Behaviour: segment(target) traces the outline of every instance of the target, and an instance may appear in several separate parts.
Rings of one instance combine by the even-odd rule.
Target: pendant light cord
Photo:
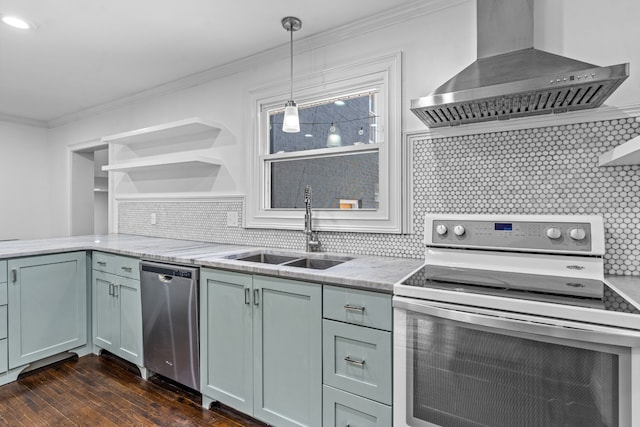
[[[291,74],[290,83],[290,100],[293,100],[293,31],[293,27],[289,30],[290,32],[290,70]]]

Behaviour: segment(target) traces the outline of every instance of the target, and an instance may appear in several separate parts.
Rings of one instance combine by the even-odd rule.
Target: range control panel
[[[599,217],[595,217],[586,216],[582,218],[574,216],[567,218],[555,216],[540,217],[522,216],[505,217],[473,216],[439,216],[427,215],[425,229],[425,243],[428,245],[530,251],[570,252],[583,253],[600,252],[598,248],[594,248],[594,232],[596,241],[604,240],[604,230],[597,230],[602,221]]]

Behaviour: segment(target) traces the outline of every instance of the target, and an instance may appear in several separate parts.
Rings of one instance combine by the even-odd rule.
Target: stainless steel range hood
[[[411,110],[430,128],[449,126],[494,120],[502,120],[526,116],[594,108],[600,106],[608,97],[629,75],[629,63],[602,67],[542,51],[533,48],[533,0],[477,0],[478,60],[439,87],[427,97],[411,100]]]

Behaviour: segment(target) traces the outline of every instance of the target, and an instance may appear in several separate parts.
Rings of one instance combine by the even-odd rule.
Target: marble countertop
[[[299,251],[251,246],[212,243],[121,234],[107,234],[57,238],[5,241],[0,242],[0,259],[82,250],[96,250],[163,262],[226,269],[255,274],[262,274],[300,280],[327,283],[388,293],[392,293],[394,284],[408,274],[422,265],[423,260],[418,259],[370,256],[362,255],[325,253],[315,253],[310,256],[324,258],[353,258],[343,263],[325,270],[317,270],[248,262],[232,259],[238,255],[266,249],[271,252],[304,256],[309,254]],[[605,275],[605,282],[619,294],[640,309],[640,276]]]
[[[0,243],[0,259],[4,259],[78,250],[95,250],[163,262],[226,269],[255,274],[262,274],[292,279],[325,283],[389,293],[393,292],[393,284],[423,264],[422,259],[401,258],[329,253],[312,253],[311,257],[349,259],[343,263],[325,270],[318,270],[239,261],[232,258],[245,253],[266,250],[276,253],[290,254],[302,257],[310,254],[300,251],[249,246],[222,244],[118,234],[108,234],[44,239],[5,241]]]
[[[640,276],[605,275],[605,281],[612,289],[635,306],[640,311]]]

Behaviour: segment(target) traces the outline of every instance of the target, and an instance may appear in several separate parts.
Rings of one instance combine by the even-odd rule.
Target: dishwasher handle
[[[173,276],[161,274],[158,274],[158,280],[164,283],[169,283],[173,280]]]

